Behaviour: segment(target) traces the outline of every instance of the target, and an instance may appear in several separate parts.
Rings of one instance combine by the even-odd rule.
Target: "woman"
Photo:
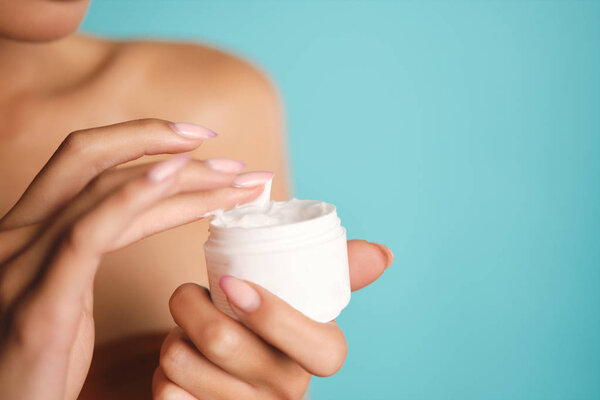
[[[0,215],[0,306],[3,330],[0,339],[0,399],[142,398],[229,399],[301,399],[312,375],[328,376],[340,369],[346,354],[346,342],[336,323],[320,324],[306,318],[260,286],[230,278],[221,284],[241,322],[234,321],[214,308],[205,289],[197,284],[206,284],[201,243],[206,239],[207,226],[201,215],[255,199],[274,172],[273,199],[285,199],[288,193],[282,119],[278,97],[265,76],[245,62],[214,49],[196,45],[141,42],[108,42],[74,34],[89,4],[88,0],[0,0]],[[356,290],[374,281],[393,260],[387,247],[362,241],[349,241],[351,287]],[[182,154],[156,161],[165,154]]]

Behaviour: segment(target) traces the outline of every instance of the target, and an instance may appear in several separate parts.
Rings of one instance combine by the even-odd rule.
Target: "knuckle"
[[[101,137],[93,133],[102,132],[103,127],[73,131],[69,134],[62,143],[60,147],[60,151],[66,153],[70,157],[79,156],[81,167],[89,170],[94,175],[103,170],[105,167],[106,160],[95,153],[93,144]],[[85,154],[84,158],[80,157]]]
[[[202,350],[209,359],[218,361],[232,358],[239,354],[242,347],[242,339],[239,333],[228,321],[222,320],[216,320],[206,324],[201,333],[201,340],[204,345]]]
[[[167,341],[162,345],[159,363],[160,367],[166,376],[172,379],[173,377],[177,376],[178,372],[183,368],[185,368],[185,361],[187,358],[187,354],[189,350],[188,346],[180,339],[175,339],[177,340]]]
[[[87,130],[78,130],[70,133],[67,136],[63,141],[60,147],[61,150],[65,152],[70,153],[76,154],[81,152],[86,149],[85,143],[87,134]]]

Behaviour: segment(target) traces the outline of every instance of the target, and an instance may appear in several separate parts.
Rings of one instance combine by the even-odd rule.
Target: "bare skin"
[[[269,82],[258,70],[244,62],[218,51],[201,46],[155,43],[110,43],[89,38],[73,36],[50,45],[53,49],[43,66],[36,63],[35,68],[44,68],[33,77],[42,83],[31,92],[15,94],[9,99],[2,99],[0,137],[0,180],[2,187],[0,198],[0,215],[4,214],[16,201],[31,180],[70,131],[148,117],[163,118],[174,121],[199,121],[220,135],[217,139],[205,143],[191,154],[202,159],[224,156],[244,160],[249,170],[269,170],[275,172],[273,199],[287,198],[288,188],[281,113],[277,96]],[[173,323],[167,306],[170,295],[181,283],[190,281],[207,284],[202,246],[207,234],[207,221],[201,221],[166,233],[106,256],[96,280],[96,301],[97,341],[101,343],[129,335],[168,329]],[[64,60],[57,63],[55,54],[65,54]],[[129,292],[141,293],[132,299]],[[52,76],[51,85],[43,77]],[[140,308],[153,311],[140,314]],[[123,82],[122,76],[132,77]],[[12,82],[3,83],[3,88]]]
[[[25,394],[32,386],[16,384],[10,374],[15,366],[32,373],[30,381],[53,383],[39,389],[53,398],[74,398],[85,381],[80,399],[171,398],[301,398],[312,374],[328,376],[340,369],[347,351],[343,335],[335,323],[315,324],[260,287],[231,280],[230,286],[255,293],[261,306],[251,310],[237,309],[240,324],[214,309],[205,291],[197,285],[207,284],[202,247],[207,235],[207,223],[191,214],[160,229],[168,229],[192,221],[196,221],[158,234],[139,228],[140,241],[122,241],[113,230],[125,218],[137,220],[126,211],[99,196],[100,211],[90,204],[91,223],[74,219],[73,227],[86,226],[89,234],[108,230],[115,236],[102,245],[77,239],[75,249],[67,241],[54,258],[52,249],[36,244],[30,252],[40,259],[35,263],[20,262],[28,269],[44,271],[43,265],[59,266],[81,264],[80,254],[98,254],[86,260],[93,275],[93,318],[96,330],[94,361],[86,377],[93,338],[84,333],[83,348],[76,325],[47,327],[44,315],[25,302],[16,316],[29,328],[23,342],[23,327],[9,323],[8,336],[0,337],[0,379],[13,384],[11,395]],[[101,134],[122,134],[122,144],[115,143],[115,154],[134,144],[125,133],[141,119],[154,118],[147,127],[160,130],[168,141],[176,141],[162,120],[195,122],[216,131],[220,137],[195,143],[190,148],[165,149],[117,167],[126,175],[131,167],[163,159],[168,154],[189,151],[193,160],[226,157],[245,161],[248,170],[274,171],[273,199],[287,199],[289,188],[282,114],[277,94],[264,74],[243,60],[201,45],[148,42],[111,42],[70,34],[78,25],[87,6],[86,0],[0,0],[0,190],[0,216],[6,215],[50,157],[71,132],[98,126]],[[349,246],[350,274],[354,291],[374,281],[393,260],[387,248],[363,241],[350,241]],[[194,161],[181,173],[189,179],[175,177],[158,198],[157,189],[137,174],[122,182],[124,190],[133,184],[140,202],[159,202],[176,190],[206,190],[206,179],[215,173],[205,170],[201,161]],[[28,217],[52,203],[41,198],[39,208],[26,203],[16,225],[0,226],[3,243],[22,243],[11,251],[6,245],[0,270],[16,271],[11,276],[28,275],[11,259],[27,242],[18,230],[29,225]],[[198,210],[231,206],[238,200],[258,193],[256,188],[239,191],[228,187],[235,175],[220,176],[219,205],[200,200],[189,203]],[[53,313],[62,309],[50,300],[63,292],[34,289],[31,296]],[[19,291],[0,273],[0,300],[21,298]],[[50,374],[28,365],[29,358],[18,355],[44,354],[44,359],[31,365],[45,365]],[[55,178],[41,193],[49,193],[71,183]],[[255,357],[239,359],[236,346],[252,351]],[[81,164],[81,171],[94,176],[110,175],[112,171],[90,171]],[[51,212],[51,221],[64,219],[63,212]],[[121,126],[105,126],[125,121],[135,121]],[[53,366],[58,359],[63,360],[63,369]],[[76,279],[76,274],[64,274],[63,279]],[[82,201],[73,193],[70,202]],[[158,217],[170,215],[168,207]],[[273,321],[289,321],[288,327]],[[49,387],[64,380],[64,386]]]
[[[99,126],[151,116],[176,121],[199,121],[219,134],[218,139],[204,143],[192,156],[205,159],[224,156],[244,160],[249,170],[274,170],[273,198],[281,200],[289,196],[280,104],[274,89],[262,73],[245,62],[219,51],[198,45],[155,43],[112,43],[79,36],[72,36],[47,45],[23,45],[32,47],[47,46],[41,53],[23,51],[22,57],[33,65],[19,74],[16,68],[0,82],[0,119],[3,123],[0,127],[0,216],[7,212],[60,143],[70,132],[88,127]],[[174,230],[168,231],[106,256],[95,280],[94,310],[96,325],[97,358],[100,365],[104,352],[117,363],[131,364],[134,359],[154,359],[129,346],[117,353],[110,351],[112,341],[143,335],[154,338],[154,347],[147,350],[157,355],[163,338],[154,332],[167,332],[174,324],[167,305],[171,294],[182,283],[195,282],[204,286],[207,282],[202,245],[207,237],[207,221],[199,221]],[[136,367],[144,378],[130,379],[130,386],[111,385],[112,380],[100,367],[92,370],[105,385],[94,385],[105,394],[127,396],[132,392],[149,393],[151,388],[149,381],[155,365],[143,364]],[[14,82],[20,82],[26,89],[19,88]],[[132,77],[123,83],[122,76]]]

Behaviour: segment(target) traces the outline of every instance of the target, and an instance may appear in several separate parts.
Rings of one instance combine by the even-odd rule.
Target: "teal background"
[[[260,64],[276,80],[286,104],[296,196],[331,201],[337,205],[350,236],[388,243],[398,259],[376,284],[356,294],[340,320],[351,348],[345,367],[333,378],[312,380],[313,399],[600,399],[600,2],[571,1],[499,2],[285,1],[186,1],[96,0],[84,24],[84,30],[116,37],[155,37],[199,40],[225,47]]]

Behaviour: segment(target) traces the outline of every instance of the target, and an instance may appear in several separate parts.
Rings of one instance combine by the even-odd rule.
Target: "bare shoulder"
[[[282,108],[279,95],[274,84],[265,72],[251,62],[221,50],[201,44],[139,41],[119,43],[115,63],[120,78],[127,77],[127,103],[132,118],[156,117],[176,121],[187,121],[202,124],[219,133],[219,140],[201,147],[202,156],[222,156],[242,159],[247,162],[248,168],[274,170],[279,177],[274,188],[274,196],[280,198],[288,197],[287,174]]]
[[[135,81],[136,89],[144,93],[153,102],[160,96],[162,110],[172,108],[181,112],[182,108],[196,110],[199,105],[208,108],[218,108],[235,107],[270,106],[272,112],[279,112],[279,99],[274,85],[265,72],[250,62],[227,52],[205,45],[189,43],[153,42],[142,41],[140,42],[127,42],[120,45],[119,68],[121,73],[128,73]]]

